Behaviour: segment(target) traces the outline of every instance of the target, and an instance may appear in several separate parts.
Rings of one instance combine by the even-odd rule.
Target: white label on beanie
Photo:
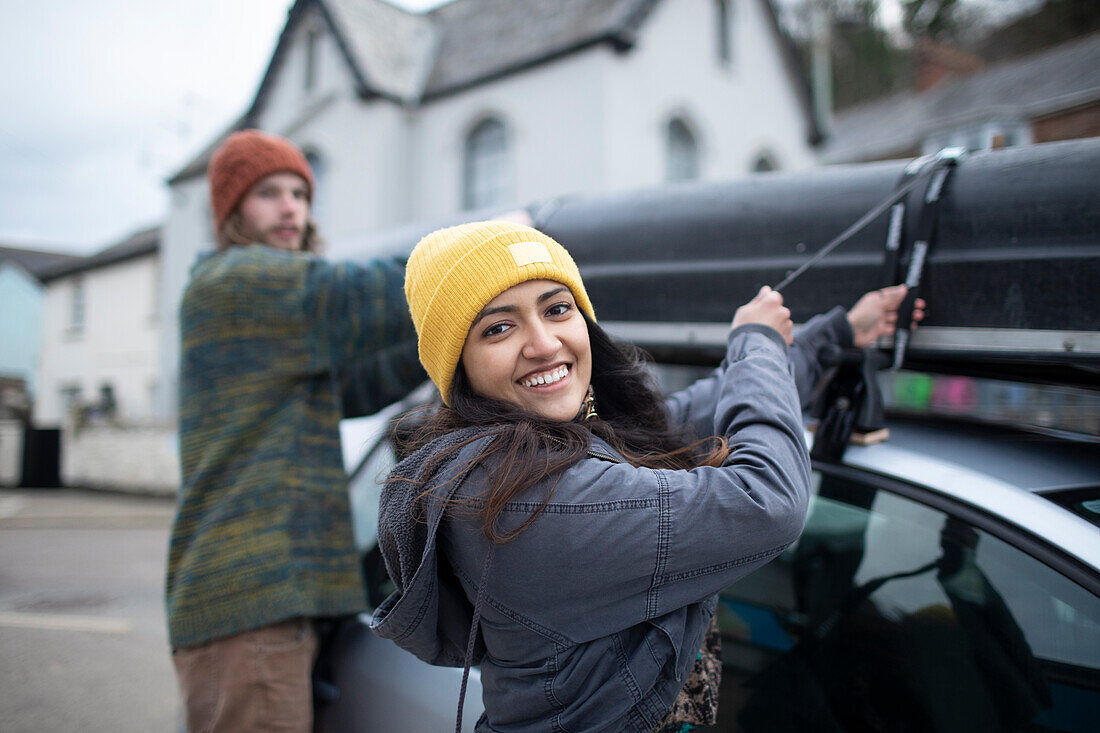
[[[552,262],[551,256],[546,245],[540,242],[521,242],[509,245],[509,249],[515,261],[517,266],[521,267],[525,265],[541,262]]]

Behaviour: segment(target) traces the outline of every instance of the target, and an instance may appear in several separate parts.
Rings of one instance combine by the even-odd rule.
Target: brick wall
[[[1071,139],[1075,139],[1100,136],[1100,101],[1036,120],[1032,123],[1033,127],[1033,138],[1036,143]]]

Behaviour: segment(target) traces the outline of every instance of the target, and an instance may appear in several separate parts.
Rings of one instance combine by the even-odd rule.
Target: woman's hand
[[[881,336],[893,334],[897,326],[898,310],[907,292],[907,285],[901,284],[868,292],[862,296],[847,314],[853,333],[853,343],[856,348],[863,348],[870,345]],[[914,304],[913,317],[911,328],[915,329],[924,316],[925,300],[917,298]]]
[[[792,336],[793,324],[791,320],[789,309],[783,306],[783,299],[781,294],[773,290],[768,286],[763,286],[756,296],[749,302],[737,309],[732,324],[732,328],[751,323],[759,323],[773,328],[781,334],[788,345],[792,344]]]

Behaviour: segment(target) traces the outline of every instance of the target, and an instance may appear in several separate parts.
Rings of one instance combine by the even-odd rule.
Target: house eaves
[[[88,257],[79,258],[76,262],[66,262],[44,270],[38,278],[44,283],[63,277],[121,263],[144,256],[154,254],[159,251],[162,227],[158,225],[136,232],[122,241]]]
[[[19,268],[35,279],[41,280],[42,273],[67,265],[73,264],[83,260],[82,256],[17,247],[0,246],[0,265],[13,265]]]

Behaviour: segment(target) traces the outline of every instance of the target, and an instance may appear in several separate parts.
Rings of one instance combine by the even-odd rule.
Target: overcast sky
[[[166,179],[249,106],[265,70],[293,0],[187,0],[183,3],[142,0],[44,0],[0,0],[0,99],[4,110],[0,115],[0,244],[89,254],[114,243],[141,227],[161,222],[167,209]],[[394,4],[418,11],[441,5],[445,0],[390,0]]]

